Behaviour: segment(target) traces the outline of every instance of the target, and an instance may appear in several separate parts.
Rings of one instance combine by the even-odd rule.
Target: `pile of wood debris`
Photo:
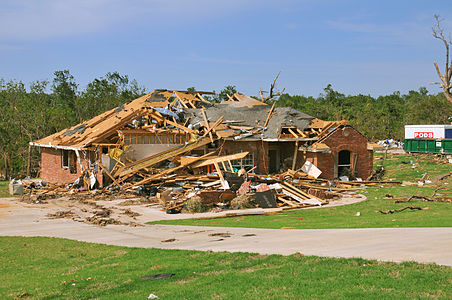
[[[113,183],[102,189],[90,189],[90,184],[80,185],[61,185],[29,183],[24,186],[26,193],[22,200],[31,203],[44,203],[48,200],[64,196],[76,203],[82,203],[96,205],[94,201],[123,199],[125,205],[136,205],[154,203],[159,203],[162,209],[168,213],[191,212],[200,212],[212,210],[235,209],[257,207],[268,208],[281,207],[285,209],[294,209],[326,204],[333,199],[340,197],[342,192],[359,190],[368,185],[378,184],[374,182],[349,182],[331,181],[312,177],[301,171],[289,170],[283,173],[271,175],[259,175],[243,169],[236,171],[232,168],[227,167],[232,159],[248,154],[244,153],[220,156],[212,154],[197,157],[181,157],[177,160],[173,158],[172,163],[178,160],[179,164],[171,168],[156,168],[155,164],[140,162],[142,167],[138,171],[127,173],[120,173],[139,165],[135,162],[124,166],[114,173],[110,173]],[[98,225],[119,224],[106,215],[94,214],[91,219],[86,219],[82,221]],[[49,217],[75,218],[69,211],[58,213]],[[198,170],[211,164],[216,168],[215,172],[208,173]],[[152,158],[152,162],[160,162],[166,154],[161,158],[157,156]],[[107,211],[102,207],[93,207],[101,211]],[[220,163],[227,171],[219,167]],[[118,174],[127,174],[122,177]]]
[[[53,197],[64,195],[81,198],[103,200],[136,198],[138,194],[146,202],[159,202],[167,213],[178,213],[184,210],[190,211],[247,207],[274,207],[297,208],[326,204],[344,191],[356,190],[371,182],[342,182],[317,179],[299,170],[294,170],[300,139],[310,144],[329,133],[331,129],[345,124],[344,121],[334,122],[322,121],[306,115],[294,119],[300,126],[283,126],[276,134],[279,139],[296,139],[293,167],[282,173],[271,175],[254,174],[255,169],[235,169],[232,162],[245,158],[249,152],[228,154],[222,149],[226,139],[240,139],[267,134],[269,123],[281,121],[271,118],[275,111],[275,104],[268,106],[243,95],[235,94],[226,103],[232,103],[238,107],[253,104],[255,108],[266,112],[253,126],[241,124],[241,120],[225,120],[223,115],[212,115],[209,122],[205,110],[211,104],[202,97],[203,92],[156,91],[78,125],[31,144],[36,146],[74,149],[74,157],[67,157],[68,168],[82,168],[81,176],[74,182],[66,185],[29,185],[24,201],[39,203]],[[129,145],[134,144],[156,144],[175,145],[170,148],[135,161],[124,155]],[[113,168],[106,168],[101,159],[105,154],[116,163]],[[105,175],[102,189],[97,188],[96,175],[100,172]],[[284,110],[278,117],[283,119],[294,112]],[[89,162],[89,166],[83,166],[81,156]],[[76,159],[81,166],[76,166]]]

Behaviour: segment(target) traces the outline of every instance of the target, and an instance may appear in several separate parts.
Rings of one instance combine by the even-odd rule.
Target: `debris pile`
[[[326,204],[344,191],[358,190],[370,182],[330,181],[318,178],[321,172],[307,158],[302,168],[296,169],[298,152],[331,153],[329,147],[320,141],[340,127],[346,137],[349,133],[345,121],[323,121],[290,108],[275,108],[275,102],[271,105],[240,94],[229,95],[229,100],[214,106],[202,96],[210,92],[157,90],[142,97],[104,113],[92,119],[30,144],[41,147],[60,149],[63,166],[73,174],[79,174],[71,184],[58,185],[38,183],[25,186],[26,194],[23,199],[32,203],[42,203],[54,197],[67,196],[71,199],[85,203],[95,200],[125,199],[124,205],[151,203],[159,203],[167,213],[198,212],[236,208],[238,209],[255,207],[270,208],[274,207],[299,208]],[[271,174],[259,174],[259,167],[254,157],[258,151],[269,151],[264,147],[254,153],[241,149],[232,153],[225,145],[237,141],[263,142],[264,137],[268,141],[281,141],[294,148],[293,157],[288,156]],[[99,207],[98,211],[84,221],[101,225],[113,223],[107,210]],[[355,154],[349,164],[350,169],[354,172],[359,155]],[[72,217],[68,212],[54,217]],[[124,214],[134,217],[132,212],[125,210]]]

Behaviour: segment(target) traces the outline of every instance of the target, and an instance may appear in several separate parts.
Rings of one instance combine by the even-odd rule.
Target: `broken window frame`
[[[241,159],[231,161],[232,167],[238,169],[239,171],[242,167],[246,170],[248,170],[254,168],[255,164],[254,154],[255,153],[250,151],[248,155]],[[241,151],[235,151],[235,152],[231,154],[234,154],[243,152],[247,152],[243,150],[239,150]]]
[[[71,150],[66,150],[62,149],[61,152],[61,167],[66,170],[69,169],[71,174],[73,174],[77,173],[77,167],[75,155],[75,152]]]
[[[70,150],[66,150],[62,149],[61,152],[61,167],[64,169],[69,169],[70,167],[70,157],[71,155]]]

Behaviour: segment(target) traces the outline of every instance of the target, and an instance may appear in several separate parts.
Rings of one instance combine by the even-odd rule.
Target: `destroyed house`
[[[137,185],[149,182],[159,174],[184,168],[196,169],[198,173],[219,173],[243,169],[260,174],[278,173],[312,166],[312,170],[303,170],[311,175],[329,179],[337,178],[342,175],[365,178],[371,174],[373,150],[365,137],[344,121],[323,121],[292,108],[277,107],[241,94],[235,94],[226,101],[216,104],[206,101],[203,96],[212,92],[157,90],[72,127],[31,143],[41,149],[41,178],[46,181],[61,184],[84,180],[86,185],[104,185],[111,182],[125,182],[132,177],[138,178]]]

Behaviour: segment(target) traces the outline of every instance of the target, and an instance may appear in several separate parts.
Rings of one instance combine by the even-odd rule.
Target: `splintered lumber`
[[[149,176],[139,181],[132,185],[134,186],[137,186],[145,184],[152,181],[160,178],[168,174],[170,174],[178,170],[188,166],[192,163],[196,162],[197,160],[195,160],[191,162],[186,164],[183,164],[173,168],[167,169],[157,174]],[[199,161],[200,160],[209,156],[213,154],[215,152],[211,152],[209,153],[204,155],[198,158]]]
[[[303,198],[296,195],[287,190],[286,191],[283,187],[282,192],[283,194],[299,202],[299,203],[303,203],[303,201],[308,199],[310,198],[304,197]]]
[[[105,172],[110,179],[112,179],[113,183],[118,186],[119,186],[119,184],[116,180],[107,169],[103,166],[101,162],[98,163],[98,164],[102,170],[104,172]]]
[[[105,120],[104,124],[102,124],[102,128],[110,128],[105,131],[101,131],[96,135],[97,131],[92,131],[87,134],[84,140],[87,141],[82,145],[85,146],[93,142],[98,142],[110,135],[118,129],[129,123],[133,120],[138,118],[146,114],[146,110],[139,110],[141,111],[136,111],[131,114],[120,119],[119,120],[115,118],[110,118]]]
[[[270,109],[265,122],[264,124],[264,128],[267,127],[269,121],[272,113],[274,109],[276,102],[277,101],[275,101],[272,106],[271,109]]]
[[[175,122],[165,119],[164,122],[166,122],[166,123],[174,126],[187,132],[192,133],[196,133],[196,131],[195,131]]]
[[[320,133],[318,134],[317,138],[319,138],[319,139],[329,133],[329,130],[333,128],[335,124],[337,123],[333,121],[333,122],[330,123],[322,128]]]
[[[198,161],[198,162],[191,165],[191,168],[199,168],[205,166],[211,165],[215,163],[220,163],[232,160],[240,159],[245,157],[250,152],[242,152],[234,154],[217,157],[209,158],[202,161]]]
[[[156,154],[133,163],[122,168],[119,172],[119,177],[128,176],[142,169],[150,167],[155,164],[159,163],[168,159],[188,152],[210,143],[210,139],[203,137],[192,143],[175,148],[177,149],[172,149]]]
[[[206,125],[208,129],[203,135],[203,137],[207,135],[208,133],[210,137],[211,136],[211,132],[214,131],[217,126],[222,122],[224,117],[222,116],[220,116],[218,120],[211,126],[208,125],[208,123],[207,121],[207,125]]]
[[[313,198],[325,204],[328,203],[328,202],[313,195],[306,193],[287,182],[283,182],[282,185],[285,189],[302,198],[306,198],[305,197],[308,199]]]
[[[300,205],[297,203],[295,203],[291,201],[287,200],[280,196],[277,196],[277,199],[282,202],[292,207],[297,207]]]
[[[205,100],[200,93],[197,93],[196,96],[198,96],[198,97],[201,101],[205,103],[210,104],[210,102]]]
[[[228,126],[232,129],[241,130],[247,130],[247,131],[255,129],[253,128],[255,127],[247,126],[242,126],[230,125]]]
[[[207,128],[207,132],[209,135],[210,139],[212,143],[214,142],[213,137],[211,132],[211,128],[210,128],[208,120],[206,116],[206,114],[204,108],[202,108],[201,111],[202,116],[204,120],[206,128]]]
[[[221,184],[224,189],[228,189],[229,187],[228,183],[225,181],[222,171],[221,171],[217,162],[215,162],[213,163],[218,174],[220,179]]]

